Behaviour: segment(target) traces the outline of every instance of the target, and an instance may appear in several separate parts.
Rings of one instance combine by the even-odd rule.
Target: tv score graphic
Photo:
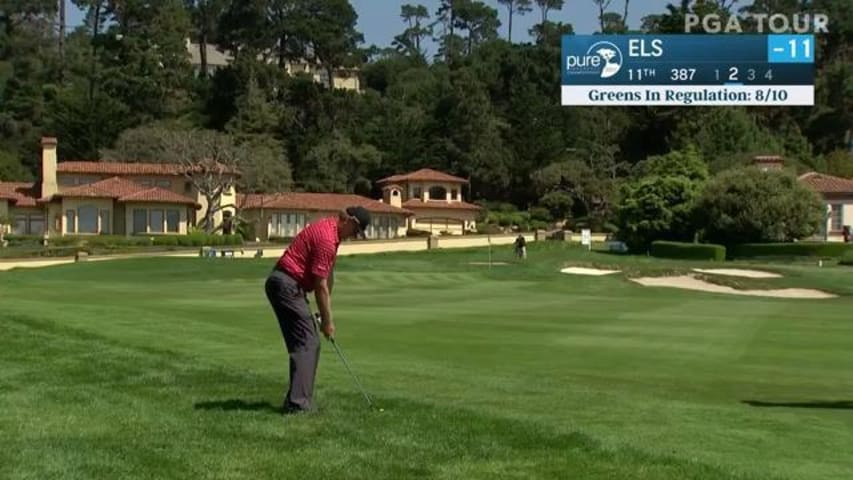
[[[813,34],[739,34],[733,35],[691,34],[658,35],[638,34],[634,35],[567,35],[562,38],[562,106],[645,106],[658,105],[681,106],[716,106],[729,105],[752,106],[814,106],[815,39]]]

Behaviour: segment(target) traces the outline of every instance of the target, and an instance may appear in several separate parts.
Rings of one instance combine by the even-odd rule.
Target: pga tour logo
[[[609,78],[615,76],[621,69],[623,62],[623,56],[621,50],[613,43],[606,41],[601,41],[591,45],[584,55],[568,55],[566,58],[566,72],[570,75],[589,75],[598,74],[602,78]]]

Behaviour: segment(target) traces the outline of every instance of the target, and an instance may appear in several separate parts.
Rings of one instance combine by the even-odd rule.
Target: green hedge
[[[427,237],[431,236],[431,233],[427,231],[415,229],[408,229],[406,235],[408,237]]]
[[[794,243],[741,244],[730,247],[729,254],[731,258],[777,257],[805,257],[838,258],[843,256],[846,252],[853,251],[853,245],[841,243],[821,242],[798,242]]]
[[[0,256],[7,258],[16,257],[37,257],[72,256],[78,251],[86,251],[90,253],[110,253],[118,251],[125,251],[144,250],[151,247],[190,247],[213,246],[236,246],[243,245],[243,238],[240,234],[224,235],[211,235],[200,233],[192,233],[188,235],[139,235],[130,237],[113,235],[69,236],[49,238],[47,247],[42,246],[42,238],[37,236],[16,236],[6,237],[9,241],[8,249],[0,249]]]
[[[726,249],[723,245],[709,244],[701,244],[677,242],[665,241],[654,241],[651,246],[650,253],[653,257],[680,259],[705,260],[724,261],[726,257]]]
[[[853,266],[853,249],[851,249],[846,252],[845,252],[840,261],[840,265],[851,266]]]
[[[13,235],[9,234],[4,236],[4,238],[8,243],[8,247],[38,247],[42,245],[43,237],[36,235]]]

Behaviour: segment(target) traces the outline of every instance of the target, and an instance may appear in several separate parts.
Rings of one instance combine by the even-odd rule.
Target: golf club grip
[[[315,321],[317,324],[318,328],[322,326],[322,321],[320,313],[314,313],[314,317]],[[334,343],[334,341],[333,337],[328,337],[329,340]],[[321,332],[322,334],[322,329]]]

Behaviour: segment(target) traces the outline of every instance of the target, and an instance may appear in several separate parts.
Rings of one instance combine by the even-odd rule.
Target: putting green
[[[334,298],[340,348],[383,414],[371,412],[330,345],[324,343],[318,375],[317,414],[284,418],[275,413],[285,386],[287,367],[282,341],[261,287],[272,260],[152,259],[86,263],[0,273],[0,478],[387,478],[494,479],[498,478],[695,479],[846,479],[853,470],[853,352],[853,269],[792,265],[772,266],[783,278],[739,281],[756,288],[818,288],[840,297],[815,301],[746,297],[642,287],[617,274],[600,277],[567,276],[559,271],[573,263],[648,275],[714,265],[614,256],[551,243],[530,245],[528,260],[513,260],[511,247],[494,249],[494,260],[510,264],[493,270],[469,264],[488,260],[486,250],[444,251],[340,258]],[[770,265],[738,265],[763,270]]]

